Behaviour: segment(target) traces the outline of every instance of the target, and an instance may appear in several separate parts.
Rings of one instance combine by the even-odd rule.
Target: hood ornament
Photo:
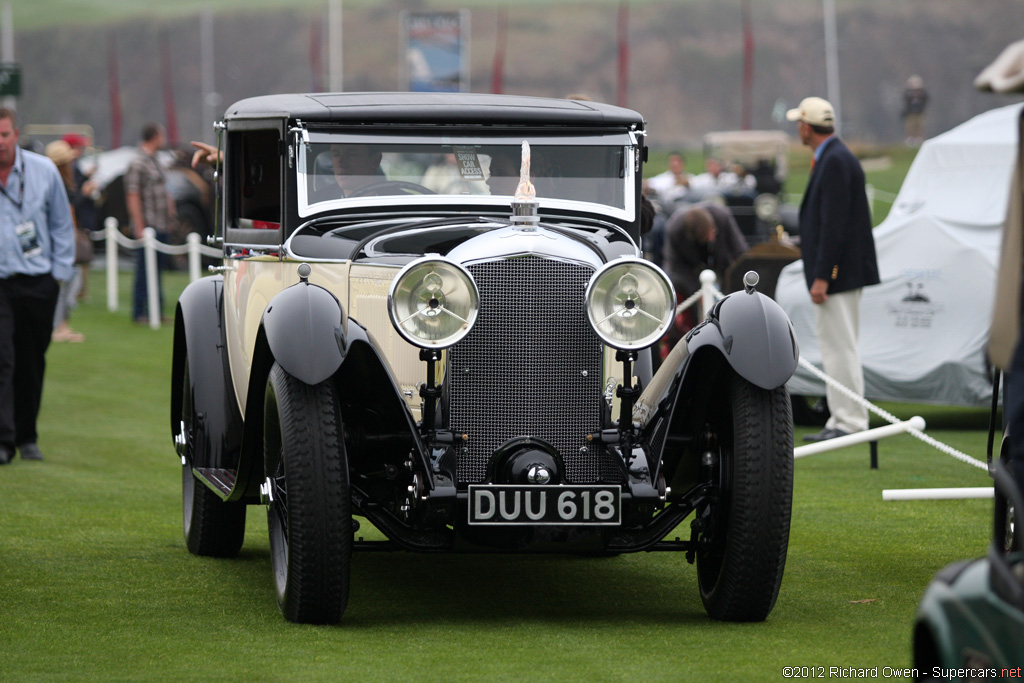
[[[524,140],[522,144],[520,179],[512,204],[512,212],[511,220],[514,225],[530,226],[539,223],[539,216],[538,211],[539,203],[536,199],[536,190],[530,179],[531,153],[528,141]]]

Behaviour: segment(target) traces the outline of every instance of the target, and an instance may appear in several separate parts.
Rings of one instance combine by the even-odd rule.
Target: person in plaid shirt
[[[143,128],[139,149],[141,153],[130,165],[125,176],[126,203],[133,237],[141,240],[144,227],[152,227],[156,231],[158,240],[167,244],[168,231],[176,217],[174,200],[168,192],[164,170],[157,161],[156,153],[166,145],[166,134],[163,127],[151,122]],[[139,248],[136,252],[136,265],[133,304],[133,318],[138,323],[149,323],[148,294],[144,250]],[[160,313],[163,318],[163,301],[162,280],[158,275]],[[162,272],[164,259],[158,254],[158,270]]]

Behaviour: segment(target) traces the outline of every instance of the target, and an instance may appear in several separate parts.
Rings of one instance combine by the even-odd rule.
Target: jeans
[[[145,259],[145,249],[138,248],[135,255],[135,274],[132,315],[135,320],[148,319],[149,315],[147,277]],[[157,273],[159,312],[162,318],[164,306],[162,280],[162,273],[166,266],[167,255],[157,252]],[[158,242],[168,245],[168,235],[164,232],[158,232],[156,236]]]

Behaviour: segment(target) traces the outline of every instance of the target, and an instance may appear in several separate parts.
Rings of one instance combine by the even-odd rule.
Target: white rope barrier
[[[872,404],[859,395],[824,373],[808,361],[801,357],[799,361],[801,366],[846,396],[892,424],[900,423],[900,420],[890,413]],[[923,433],[920,429],[908,425],[906,432],[942,452],[966,463],[984,470],[988,470],[987,464],[976,459]]]
[[[901,433],[907,433],[942,452],[970,465],[988,471],[987,464],[933,438],[922,431],[925,427],[923,418],[915,417],[905,422],[883,409],[879,408],[822,371],[801,356],[798,363],[818,378],[852,400],[889,422],[891,427],[883,427],[794,449],[794,457],[800,457],[877,439],[871,437],[859,438],[855,441],[845,441],[851,437],[859,437],[884,430],[883,437]],[[703,270],[700,275],[702,286],[701,290],[679,305],[676,313],[693,305],[696,301],[709,294],[717,300],[726,297],[715,286],[716,276],[712,270]],[[711,307],[705,304],[705,312]]]
[[[703,295],[703,291],[698,291],[682,302],[676,307],[676,315],[691,307],[701,300]]]
[[[152,329],[159,329],[161,322],[159,311],[159,289],[157,265],[157,252],[172,255],[187,255],[190,281],[195,281],[201,277],[201,260],[203,256],[218,258],[222,256],[221,250],[202,245],[200,235],[193,232],[186,236],[186,243],[182,245],[169,245],[159,242],[156,238],[156,231],[151,227],[144,228],[142,239],[132,239],[121,234],[116,217],[108,217],[105,221],[103,231],[89,236],[95,241],[106,240],[106,260],[107,310],[115,313],[118,308],[118,289],[119,247],[131,250],[144,249],[144,258],[146,266],[148,303],[149,307],[149,324]]]
[[[717,299],[724,298],[724,296],[718,289],[716,285],[716,274],[711,269],[706,269],[701,272],[699,276],[701,287],[699,290],[682,302],[677,305],[675,313],[677,315],[693,306],[698,302],[701,302],[702,308],[702,319]]]

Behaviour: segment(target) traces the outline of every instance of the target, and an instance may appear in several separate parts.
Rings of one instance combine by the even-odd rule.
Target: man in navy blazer
[[[809,97],[787,112],[787,119],[797,122],[801,142],[811,148],[814,154],[811,173],[800,209],[799,224],[804,273],[813,303],[824,372],[863,397],[864,383],[858,345],[860,288],[880,283],[863,170],[859,162],[834,132],[835,118],[832,105],[822,98]],[[868,429],[868,415],[866,407],[826,385],[826,395],[832,415],[821,432],[804,437],[809,441],[820,441]]]

